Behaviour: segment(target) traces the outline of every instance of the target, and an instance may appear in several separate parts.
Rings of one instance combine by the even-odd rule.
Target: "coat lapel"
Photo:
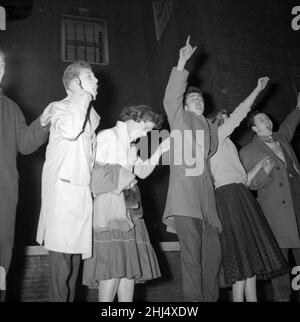
[[[295,171],[299,174],[300,174],[300,170],[298,166],[296,165],[298,164],[297,161],[295,163],[295,157],[291,152],[291,151],[290,147],[286,145],[286,144],[280,137],[277,133],[273,133],[275,134],[273,136],[279,141],[283,151],[284,155],[288,155],[289,157],[292,161]]]
[[[260,148],[261,149],[267,154],[272,156],[275,160],[277,160],[281,162],[283,162],[273,151],[270,147],[266,146],[268,145],[266,144],[256,135],[254,138],[254,140],[255,144],[259,146]],[[281,145],[281,142],[280,143]],[[282,145],[281,146],[282,148]]]
[[[202,123],[204,130],[204,145],[203,149],[205,157],[206,158],[208,158],[212,153],[213,155],[214,153],[216,149],[215,148],[213,153],[212,152],[212,144],[211,125],[209,121],[202,115],[200,116],[193,112],[190,112],[198,121]],[[197,129],[198,128],[194,129],[197,130]]]
[[[208,121],[208,125],[210,133],[210,145],[209,149],[208,158],[209,158],[215,154],[218,148],[218,143],[219,145],[218,138],[218,130],[217,126],[213,125],[212,123]]]
[[[270,155],[276,160],[279,162],[281,162],[286,168],[286,164],[274,153],[272,149],[265,144],[258,136],[255,136],[254,140],[256,144],[257,144],[261,147],[260,148],[264,150],[266,154]],[[280,146],[281,148],[284,156],[286,156],[286,155],[291,158],[292,161],[293,159],[293,158],[290,154],[289,150],[287,149],[286,148],[284,143],[274,132],[273,136],[278,142],[279,140]],[[295,170],[299,173],[296,166],[293,160],[293,163]]]
[[[92,106],[90,113],[90,117],[91,129],[92,133],[94,133],[98,126],[101,118],[97,113],[93,107]]]

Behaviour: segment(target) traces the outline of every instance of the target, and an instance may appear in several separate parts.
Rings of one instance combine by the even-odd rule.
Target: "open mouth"
[[[196,105],[196,110],[199,112],[203,112],[204,109],[202,105],[201,104],[197,104],[199,105]]]

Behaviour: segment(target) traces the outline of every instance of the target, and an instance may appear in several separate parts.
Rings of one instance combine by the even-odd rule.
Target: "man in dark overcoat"
[[[48,111],[46,108],[41,116],[32,122],[30,126],[27,126],[24,116],[18,105],[9,98],[3,94],[1,87],[0,90],[0,182],[0,287],[1,301],[5,301],[6,291],[6,277],[10,266],[14,242],[14,233],[15,227],[16,209],[18,201],[18,183],[17,156],[18,152],[26,155],[31,153],[38,149],[46,140],[49,132],[49,128],[47,124],[48,120]],[[5,56],[0,50],[0,85],[5,72]]]
[[[174,139],[174,147],[170,152],[174,158],[170,165],[170,175],[168,192],[163,219],[168,231],[177,233],[181,251],[182,285],[184,300],[199,302],[217,301],[219,293],[218,276],[221,258],[219,235],[221,227],[216,208],[213,185],[208,160],[216,151],[218,142],[217,135],[217,128],[213,125],[203,116],[204,106],[202,94],[198,88],[190,87],[186,92],[188,73],[184,68],[186,63],[196,49],[191,47],[188,36],[187,44],[180,50],[178,64],[172,70],[166,90],[164,100],[164,104],[171,130],[171,135]],[[196,156],[194,165],[185,157],[192,153]],[[179,156],[183,156],[182,165],[174,160]],[[182,140],[182,144],[177,140],[179,136]]]
[[[255,112],[249,118],[249,125],[256,134],[252,141],[247,145],[241,149],[240,154],[241,160],[246,170],[248,171],[264,158],[269,157],[270,162],[265,163],[251,183],[250,188],[257,191],[257,199],[262,209],[280,247],[287,260],[288,258],[288,250],[292,250],[296,264],[300,266],[300,240],[299,236],[300,228],[300,168],[299,163],[291,145],[291,141],[294,135],[297,126],[300,120],[300,94],[298,98],[297,108],[292,111],[281,124],[277,132],[273,132],[273,125],[271,120],[266,114],[259,112]],[[291,293],[291,286],[289,278],[289,273],[272,280],[274,299],[276,301],[289,301]]]

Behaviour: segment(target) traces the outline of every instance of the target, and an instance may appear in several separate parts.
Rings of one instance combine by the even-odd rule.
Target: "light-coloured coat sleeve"
[[[106,130],[97,134],[97,150],[96,155],[95,162],[104,164],[108,163],[108,146],[111,145],[111,149],[115,144],[114,143],[115,140],[113,134],[109,133],[108,130]]]
[[[219,142],[223,141],[226,138],[231,135],[234,130],[239,126],[241,122],[247,115],[250,111],[252,107],[247,104],[243,103],[241,103],[230,115],[228,119],[226,119],[222,125],[218,128],[218,134]]]
[[[73,141],[76,140],[83,131],[84,122],[85,122],[87,111],[87,107],[82,105],[78,105],[61,102],[54,102],[52,108],[52,115],[51,122],[53,126],[54,126],[56,130],[64,139]]]

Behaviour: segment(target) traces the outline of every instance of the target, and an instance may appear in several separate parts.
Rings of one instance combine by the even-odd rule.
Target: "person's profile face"
[[[132,121],[134,122],[132,128],[130,135],[131,138],[135,140],[142,137],[147,135],[147,133],[151,131],[154,127],[154,123],[150,121],[138,121],[140,122]]]
[[[83,67],[80,71],[78,78],[79,78],[81,87],[92,95],[94,100],[96,98],[98,86],[98,80],[95,76],[92,70],[84,68]]]

